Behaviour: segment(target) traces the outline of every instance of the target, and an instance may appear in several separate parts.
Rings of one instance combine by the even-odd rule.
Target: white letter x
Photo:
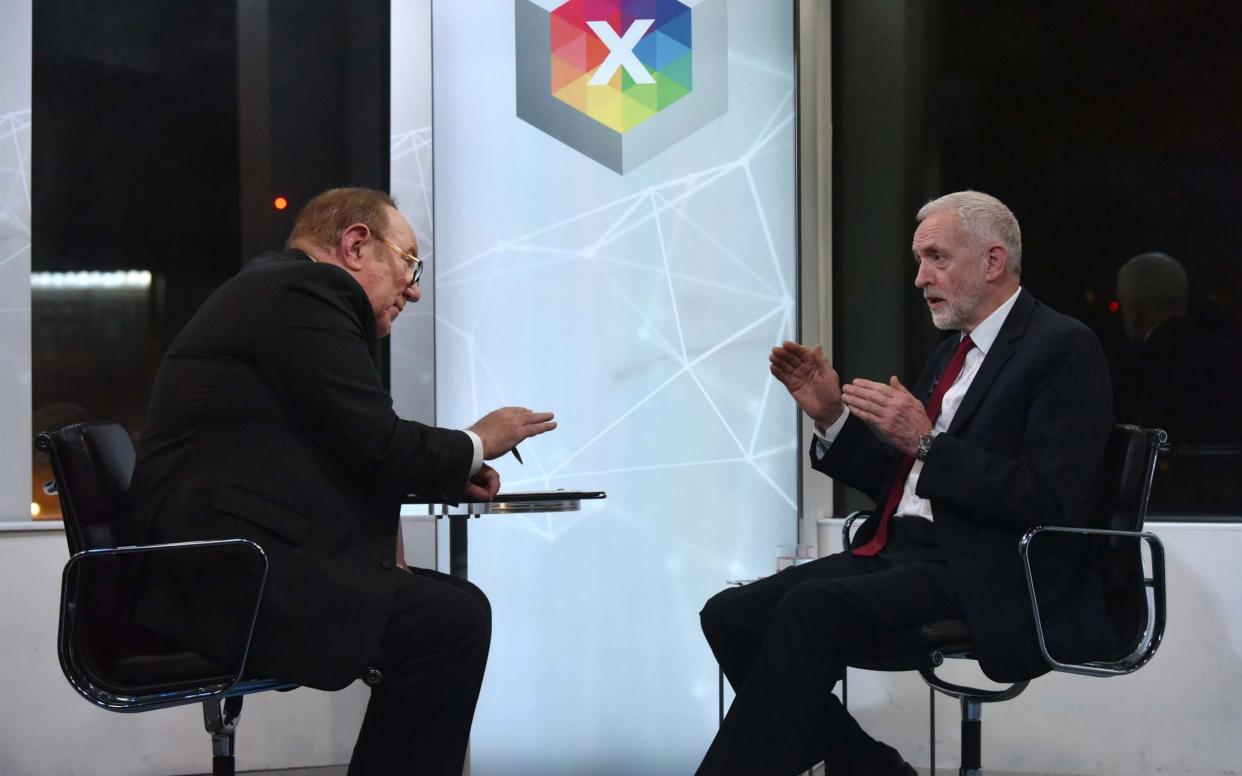
[[[656,83],[647,70],[633,52],[635,46],[641,38],[654,23],[654,19],[635,19],[622,38],[618,38],[614,30],[607,21],[587,21],[589,27],[609,50],[609,54],[588,83],[593,86],[607,84],[619,68],[623,66],[635,83],[649,84]]]

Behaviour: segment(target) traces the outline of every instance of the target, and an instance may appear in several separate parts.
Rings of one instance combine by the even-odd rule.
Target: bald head
[[[364,188],[335,188],[320,193],[307,202],[299,213],[287,242],[287,247],[300,249],[319,259],[317,252],[330,251],[338,245],[344,232],[352,225],[364,224],[373,232],[383,234],[388,231],[390,210],[396,210],[396,202],[385,192]]]
[[[418,302],[422,292],[414,277],[413,257],[417,257],[417,239],[409,224],[396,208],[394,200],[387,193],[363,188],[340,188],[326,191],[311,199],[299,214],[287,243],[288,247],[302,251],[318,262],[337,266],[346,271],[362,288],[373,308],[378,336],[387,336],[391,331],[392,323],[407,303]]]

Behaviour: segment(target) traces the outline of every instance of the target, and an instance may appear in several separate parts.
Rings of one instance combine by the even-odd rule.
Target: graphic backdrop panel
[[[508,456],[494,462],[507,490],[560,487],[608,490],[609,498],[577,513],[483,518],[470,524],[470,576],[494,602],[493,647],[472,738],[472,768],[479,773],[683,774],[692,772],[716,728],[717,668],[699,630],[697,613],[705,600],[732,580],[771,572],[777,544],[796,542],[796,411],[766,371],[770,347],[793,336],[796,312],[793,4],[784,2],[612,0],[499,4],[490,0],[454,0],[433,5],[437,423],[463,427],[491,408],[515,404],[556,411],[560,429],[522,444],[525,466]]]

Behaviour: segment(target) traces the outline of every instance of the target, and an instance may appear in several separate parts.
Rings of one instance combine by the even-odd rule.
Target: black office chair
[[[1162,641],[1166,618],[1163,547],[1156,536],[1143,530],[1158,453],[1168,438],[1164,431],[1117,424],[1106,449],[1106,488],[1090,528],[1043,526],[1027,531],[1016,548],[1022,560],[1041,653],[1052,670],[1098,677],[1118,676],[1134,672],[1151,660]],[[1124,658],[1072,663],[1058,661],[1049,653],[1031,566],[1031,552],[1038,538],[1058,534],[1100,537],[1099,555],[1110,616],[1128,636],[1129,650]],[[958,620],[934,622],[905,631],[885,652],[866,662],[850,665],[868,670],[897,671],[917,670],[929,687],[931,772],[935,773],[935,692],[958,698],[961,706],[961,776],[981,775],[981,704],[1009,700],[1022,692],[1029,682],[1021,681],[999,689],[987,690],[953,684],[934,674],[945,658],[974,658],[972,637],[965,622]],[[852,525],[867,513],[855,512],[847,517],[843,529],[843,546],[850,547]],[[1146,541],[1150,550],[1151,576],[1144,571],[1140,542]],[[843,702],[848,703],[847,684],[841,681]]]
[[[234,735],[244,695],[269,690],[288,690],[297,686],[277,680],[246,677],[245,661],[267,571],[267,559],[262,549],[251,540],[234,539],[137,546],[119,546],[118,528],[124,512],[136,454],[127,430],[113,422],[72,424],[58,431],[38,433],[35,445],[50,456],[70,554],[62,575],[58,654],[64,674],[76,691],[96,706],[110,711],[131,713],[202,702],[206,729],[212,737],[213,776],[234,776]],[[255,577],[254,606],[236,615],[244,625],[245,641],[237,647],[236,670],[184,649],[131,621],[130,615],[139,587],[143,564],[158,553],[214,553],[221,561],[252,563]]]

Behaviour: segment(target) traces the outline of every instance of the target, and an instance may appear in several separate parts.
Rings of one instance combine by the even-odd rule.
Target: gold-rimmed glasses
[[[404,260],[410,265],[410,277],[407,286],[412,287],[420,282],[424,261],[377,234],[374,236],[381,242],[393,250]]]

